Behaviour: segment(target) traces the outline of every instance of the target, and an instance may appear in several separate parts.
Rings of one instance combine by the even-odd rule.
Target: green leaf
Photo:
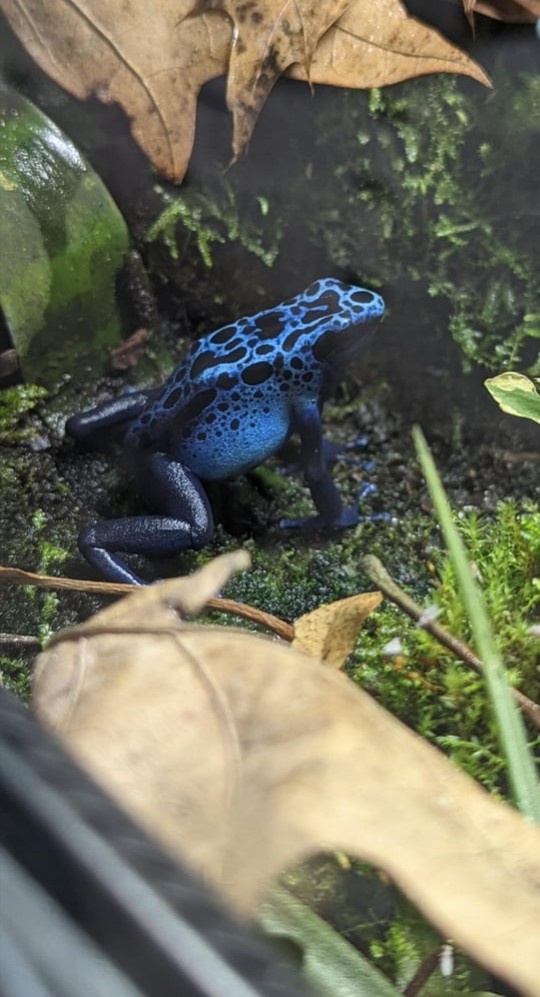
[[[540,396],[533,381],[523,374],[512,372],[507,372],[485,380],[485,386],[503,412],[516,416],[530,419],[540,424]]]
[[[413,437],[416,449],[445,541],[446,546],[456,574],[463,601],[469,617],[478,653],[484,664],[484,677],[496,719],[502,750],[507,762],[508,773],[518,807],[527,816],[540,824],[540,797],[534,763],[529,750],[523,721],[514,701],[481,592],[475,582],[466,549],[453,521],[451,510],[433,460],[420,427],[413,427]]]
[[[399,992],[371,963],[313,911],[295,898],[287,890],[276,888],[261,908],[260,921],[266,934],[272,937],[287,940],[300,949],[303,957],[302,964],[303,975],[316,993],[326,997],[399,997]]]
[[[124,220],[102,182],[66,136],[29,101],[0,81],[0,296],[0,303],[25,379],[43,383],[54,382],[62,372],[106,360],[107,350],[119,341],[120,323],[115,291],[116,275],[130,244]]]

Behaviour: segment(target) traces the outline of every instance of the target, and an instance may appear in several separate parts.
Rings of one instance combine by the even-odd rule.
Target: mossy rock
[[[104,360],[107,349],[119,341],[120,323],[115,293],[115,279],[129,245],[126,224],[106,188],[69,139],[30,102],[0,81],[0,127],[3,135],[0,147],[0,306],[25,379],[51,385],[62,372]]]

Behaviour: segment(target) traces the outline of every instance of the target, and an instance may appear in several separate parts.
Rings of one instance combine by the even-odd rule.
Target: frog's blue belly
[[[251,469],[264,461],[283,445],[290,434],[289,418],[286,412],[273,411],[261,418],[259,413],[256,419],[247,413],[243,419],[237,419],[238,426],[228,418],[224,418],[222,428],[218,424],[209,431],[199,431],[194,433],[190,439],[178,440],[174,456],[199,477],[210,480],[230,477]]]

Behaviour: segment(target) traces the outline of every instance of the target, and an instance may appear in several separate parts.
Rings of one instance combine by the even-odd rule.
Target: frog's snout
[[[370,304],[371,313],[371,317],[378,319],[382,318],[384,314],[385,308],[385,303],[383,298],[378,294],[374,292],[370,292],[372,295],[372,300]]]
[[[344,329],[350,326],[376,322],[382,317],[386,306],[383,299],[377,292],[355,285],[349,284],[330,278],[325,278],[313,283],[304,294],[304,298],[308,301],[313,315],[318,308],[321,319],[325,315],[334,319],[335,327],[339,325]]]
[[[385,303],[383,298],[376,292],[361,287],[355,288],[351,286],[344,294],[350,317],[351,324],[370,323],[377,323],[382,317],[385,310]]]

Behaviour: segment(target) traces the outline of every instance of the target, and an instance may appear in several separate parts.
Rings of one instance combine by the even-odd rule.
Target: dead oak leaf
[[[473,61],[433,30],[408,15],[399,0],[329,0],[321,5],[295,0],[154,0],[150,14],[146,0],[126,0],[120,5],[104,0],[0,0],[0,7],[30,54],[45,72],[81,100],[95,94],[104,102],[117,102],[131,119],[134,138],[159,171],[175,183],[183,180],[193,145],[197,96],[202,85],[216,76],[228,75],[227,102],[233,116],[233,151],[235,158],[246,148],[257,116],[278,76],[285,71],[295,78],[352,87],[384,86],[417,75],[439,71],[465,73],[485,83],[488,78]]]
[[[382,594],[378,592],[368,592],[319,606],[313,611],[295,620],[293,647],[318,658],[331,667],[341,668],[354,647],[358,633],[364,621],[382,601]]]
[[[231,50],[229,73],[234,79],[234,92],[251,91],[259,86],[266,87],[268,80],[262,81],[261,76],[266,73],[275,78],[293,63],[300,62],[307,73],[315,50],[322,36],[341,16],[354,0],[327,0],[322,4],[313,4],[312,0],[238,0],[198,0],[193,9],[193,14],[203,13],[211,10],[221,11],[229,16],[235,27]]]
[[[463,73],[490,87],[489,79],[481,67],[434,29],[422,23],[410,15],[399,0],[354,0],[338,22],[327,33],[319,44],[311,65],[310,78],[311,82],[346,87],[364,88],[385,86],[430,73],[446,72]],[[297,79],[306,79],[306,74],[302,67],[298,65],[291,68],[288,74]]]
[[[475,12],[498,20],[519,23],[533,23],[540,18],[540,0],[463,0],[464,10],[472,25]]]
[[[283,644],[228,629],[178,625],[173,608],[189,599],[190,578],[141,590],[59,638],[37,659],[33,703],[36,712],[84,767],[169,850],[211,880],[238,911],[252,915],[271,878],[287,866],[322,849],[340,849],[384,869],[445,936],[452,936],[470,955],[532,997],[540,977],[540,831],[486,792],[339,673]],[[241,561],[219,561],[213,575],[199,574],[197,601]],[[149,598],[149,621],[144,607]]]
[[[229,16],[234,25],[234,31],[229,63],[227,83],[227,103],[233,115],[233,153],[235,158],[244,150],[251,136],[256,119],[271,89],[281,74],[295,63],[300,63],[306,77],[310,79],[310,67],[315,50],[321,38],[351,4],[351,0],[329,0],[315,4],[309,0],[207,0],[198,0],[193,13],[219,9]]]
[[[213,12],[192,19],[193,0],[157,0],[149,7],[147,0],[125,0],[122,5],[104,0],[0,0],[0,7],[27,50],[41,68],[59,84],[82,100],[94,94],[105,103],[117,102],[131,119],[133,136],[157,169],[171,180],[181,181],[186,171],[193,144],[197,99],[201,86],[210,79],[226,74],[232,34],[231,22],[223,14]]]

